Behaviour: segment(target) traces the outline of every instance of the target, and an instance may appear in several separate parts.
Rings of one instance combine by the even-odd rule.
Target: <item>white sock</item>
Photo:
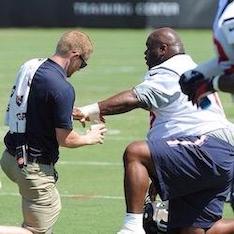
[[[135,233],[140,233],[138,234],[143,233],[141,234],[145,233],[143,227],[143,213],[139,214],[131,213],[126,213],[124,220],[124,222],[123,229],[130,230],[128,231],[133,231]]]

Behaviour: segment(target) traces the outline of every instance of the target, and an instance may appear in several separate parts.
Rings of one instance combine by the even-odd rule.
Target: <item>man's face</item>
[[[84,58],[84,56],[77,54],[78,55],[74,55],[70,60],[70,63],[67,70],[67,77],[71,77],[72,74],[81,69],[82,69],[87,66],[87,64]]]
[[[146,49],[144,53],[145,55],[146,64],[148,65],[149,69],[161,63],[162,62],[162,58],[164,54],[162,49],[164,49],[161,47],[162,43],[155,41],[157,40],[151,40],[153,39],[149,36],[146,43]]]

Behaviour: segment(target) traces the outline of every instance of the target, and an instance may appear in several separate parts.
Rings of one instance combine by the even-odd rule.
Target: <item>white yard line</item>
[[[77,194],[60,194],[60,196],[64,198],[83,199],[101,199],[118,200],[122,200],[125,198],[121,196],[97,195],[93,195]],[[75,165],[83,165],[100,166],[122,166],[122,163],[109,162],[105,162],[89,161],[91,162],[85,161],[60,161],[59,160],[58,165],[70,165],[68,166]],[[19,193],[5,192],[4,192],[0,190],[0,197],[7,196],[20,196]],[[2,189],[2,185],[0,188],[1,189]],[[0,184],[1,186],[1,181]]]
[[[117,196],[101,195],[94,195],[78,194],[61,194],[59,195],[63,198],[67,198],[84,199],[100,199],[117,200],[122,200],[125,198],[121,196]],[[0,192],[0,197],[4,196],[8,196],[17,197],[21,195],[19,193],[5,192]]]
[[[108,129],[107,135],[106,136],[105,141],[110,141],[108,140],[115,141],[132,141],[134,138],[131,136],[121,136],[121,131],[118,129]],[[8,131],[8,127],[6,126],[0,126],[0,142],[3,142],[3,139],[7,131]]]
[[[101,166],[121,166],[124,164],[120,163],[110,162],[106,162],[90,161],[57,161],[59,162],[55,165],[86,165]]]

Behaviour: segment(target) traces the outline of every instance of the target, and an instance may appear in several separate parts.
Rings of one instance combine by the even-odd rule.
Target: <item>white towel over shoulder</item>
[[[10,98],[7,109],[5,119],[5,125],[8,125],[9,127],[10,132],[20,133],[24,133],[26,128],[26,122],[27,102],[29,93],[32,81],[35,73],[41,64],[47,60],[48,59],[40,59],[36,58],[28,61],[22,65],[18,73],[17,72],[16,80],[11,93]]]

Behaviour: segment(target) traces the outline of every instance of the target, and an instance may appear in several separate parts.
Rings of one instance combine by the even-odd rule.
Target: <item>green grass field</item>
[[[92,146],[75,149],[60,149],[60,161],[57,166],[59,174],[58,188],[61,194],[63,209],[54,230],[56,234],[107,234],[116,233],[121,226],[125,208],[123,193],[123,176],[122,155],[125,148],[130,141],[144,139],[148,128],[148,114],[140,109],[123,115],[112,116],[106,118],[109,131],[103,145]],[[129,89],[141,81],[146,70],[144,58],[145,42],[150,30],[104,30],[82,29],[89,34],[94,44],[95,50],[87,68],[72,77],[71,82],[74,86],[76,91],[76,105],[88,104],[107,97],[125,89]],[[7,129],[4,125],[4,114],[11,87],[15,78],[15,73],[22,62],[34,57],[48,57],[53,53],[56,42],[64,29],[0,29],[0,121],[0,151],[4,150],[3,137]],[[22,219],[21,214],[20,199],[18,195],[16,186],[7,179],[1,171],[0,178],[3,186],[0,190],[0,225],[20,225]],[[177,30],[184,42],[186,51],[191,54],[196,62],[200,62],[214,56],[211,32],[207,30]],[[230,120],[234,119],[234,106],[229,95],[221,94],[222,99],[227,116]],[[228,205],[225,210],[225,217],[232,218],[233,214]],[[80,132],[85,131],[75,122],[75,128]]]

